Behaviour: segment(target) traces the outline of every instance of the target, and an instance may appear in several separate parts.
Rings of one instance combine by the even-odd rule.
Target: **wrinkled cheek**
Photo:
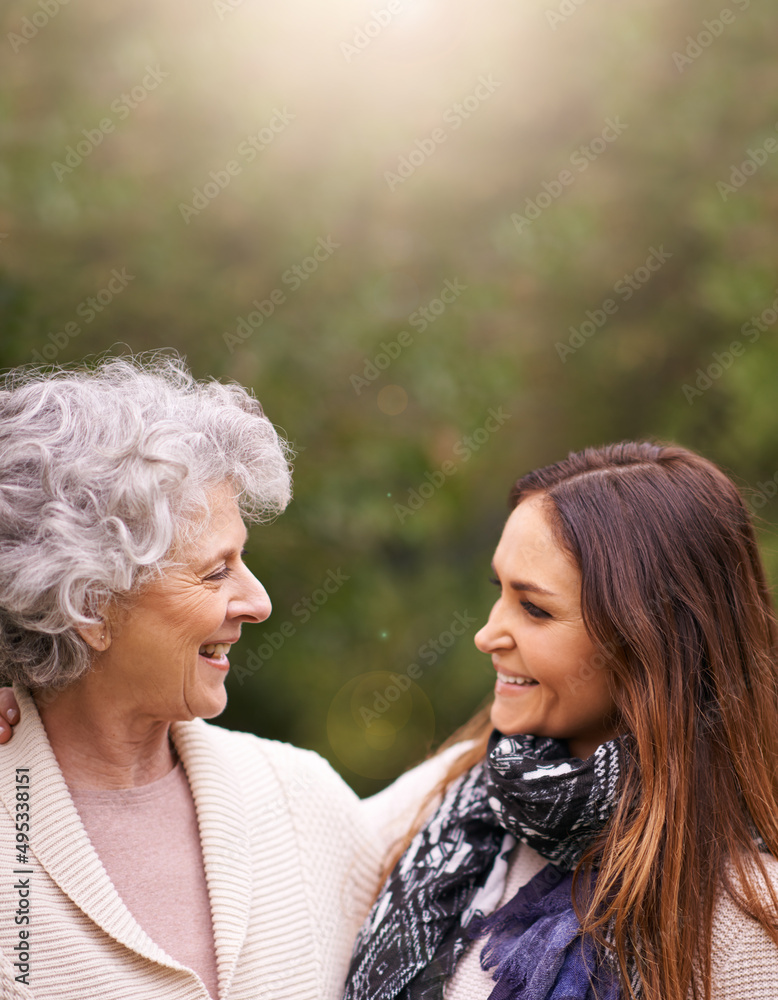
[[[180,693],[188,705],[191,700],[195,698],[198,690],[202,690],[205,685],[205,681],[206,675],[203,664],[199,655],[195,654],[181,671],[180,676],[175,679]]]

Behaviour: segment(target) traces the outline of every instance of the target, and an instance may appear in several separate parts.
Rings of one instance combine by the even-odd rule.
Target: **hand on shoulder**
[[[0,744],[7,743],[12,738],[13,732],[13,727],[19,722],[20,716],[19,707],[12,688],[10,687],[0,688]]]

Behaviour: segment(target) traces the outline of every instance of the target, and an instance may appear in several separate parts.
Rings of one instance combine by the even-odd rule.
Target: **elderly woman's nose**
[[[230,604],[230,610],[233,617],[239,617],[256,622],[262,622],[270,616],[272,609],[272,605],[268,594],[261,582],[244,566],[240,581],[240,586]]]

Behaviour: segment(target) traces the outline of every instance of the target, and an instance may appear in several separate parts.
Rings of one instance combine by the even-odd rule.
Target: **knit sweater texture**
[[[190,784],[196,808],[213,922],[220,1000],[339,1000],[355,934],[367,911],[377,878],[379,859],[362,820],[358,799],[325,761],[313,753],[246,734],[230,732],[197,720],[173,724],[172,736]],[[0,996],[5,1000],[204,1000],[209,996],[199,977],[167,954],[140,928],[113,886],[83,827],[31,697],[22,689],[16,689],[22,717],[9,744],[0,747]],[[17,775],[29,774],[30,841],[26,864],[16,845]],[[19,979],[22,969],[20,944],[29,950],[27,984]],[[172,912],[169,919],[185,922],[188,914]],[[16,922],[21,914],[29,916],[29,923]]]

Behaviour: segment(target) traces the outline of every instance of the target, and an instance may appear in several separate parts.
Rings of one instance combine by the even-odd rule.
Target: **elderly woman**
[[[356,943],[346,1000],[628,1000],[777,1000],[778,987],[778,685],[776,621],[747,510],[734,484],[712,463],[682,448],[640,442],[587,450],[520,478],[511,492],[511,512],[493,559],[498,598],[475,644],[491,658],[496,674],[493,705],[459,735],[470,739],[407,775],[368,804],[386,831],[441,774],[417,821],[394,856],[395,864]]]
[[[21,715],[13,740],[0,749],[0,992],[4,998],[220,1000],[318,1000],[339,996],[354,936],[368,906],[378,870],[352,793],[316,754],[207,725],[224,707],[229,652],[245,624],[261,622],[271,613],[268,595],[243,562],[245,519],[257,522],[284,508],[291,494],[286,448],[254,399],[240,386],[197,381],[176,361],[109,360],[90,371],[22,372],[8,378],[0,394],[0,672],[13,684]]]

